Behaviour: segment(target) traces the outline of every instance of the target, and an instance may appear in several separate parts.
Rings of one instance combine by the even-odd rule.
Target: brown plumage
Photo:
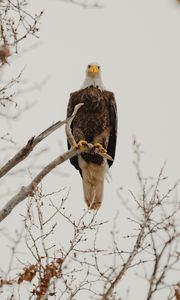
[[[71,116],[76,105],[80,103],[85,103],[78,111],[72,123],[71,127],[74,138],[77,143],[81,140],[85,140],[91,144],[100,143],[105,148],[107,149],[107,152],[114,160],[116,143],[117,125],[117,116],[116,105],[114,95],[112,92],[101,90],[98,87],[90,86],[73,93],[70,96],[67,113],[67,117]],[[82,177],[85,200],[89,208],[96,209],[100,207],[102,201],[104,180],[107,162],[110,167],[114,161],[106,161],[103,157],[97,154],[91,154],[83,153],[78,157],[73,157],[70,161],[80,173]],[[69,143],[67,148],[70,148]]]

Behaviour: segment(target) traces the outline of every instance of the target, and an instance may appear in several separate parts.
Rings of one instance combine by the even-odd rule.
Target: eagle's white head
[[[103,83],[102,84],[101,73],[101,66],[97,63],[93,62],[89,64],[86,69],[86,77],[84,82],[82,86],[81,87],[82,89],[87,87],[90,86],[96,86],[103,90],[105,89]]]

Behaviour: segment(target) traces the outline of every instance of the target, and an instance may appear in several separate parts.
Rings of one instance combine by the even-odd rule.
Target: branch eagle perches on
[[[106,153],[99,153],[96,148],[95,150],[92,144],[88,144],[83,147],[83,150],[75,147],[76,143],[72,134],[71,129],[71,124],[78,111],[83,104],[76,105],[72,115],[64,121],[59,121],[48,128],[36,137],[32,137],[24,147],[13,157],[3,166],[0,169],[0,179],[4,176],[12,169],[27,157],[33,150],[37,144],[38,144],[52,133],[66,123],[66,134],[69,142],[71,146],[70,150],[61,155],[60,155],[44,167],[32,180],[29,185],[21,187],[20,191],[8,201],[5,205],[0,211],[0,222],[4,220],[11,212],[17,205],[29,196],[32,196],[38,185],[43,179],[47,175],[55,168],[67,160],[79,154],[83,151],[88,153],[92,152],[97,153],[107,159],[112,160],[112,158]]]

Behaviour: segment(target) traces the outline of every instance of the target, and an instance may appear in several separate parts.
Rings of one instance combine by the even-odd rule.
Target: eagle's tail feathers
[[[103,195],[104,182],[105,172],[105,166],[104,164],[100,165],[98,165],[91,163],[87,163],[84,161],[81,165],[82,173],[83,185],[84,195],[85,201],[90,209],[97,209],[101,206]]]

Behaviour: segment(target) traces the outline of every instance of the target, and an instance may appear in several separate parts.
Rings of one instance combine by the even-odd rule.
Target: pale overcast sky
[[[119,125],[117,157],[112,172],[118,172],[122,183],[126,183],[129,178],[129,168],[132,158],[131,144],[133,134],[140,141],[145,152],[145,164],[149,165],[148,172],[155,174],[164,160],[168,160],[168,173],[174,180],[180,175],[177,166],[179,159],[180,146],[177,133],[179,114],[179,102],[180,98],[179,79],[180,62],[179,58],[180,48],[179,30],[180,20],[180,9],[175,1],[171,0],[104,1],[104,8],[95,10],[91,9],[85,10],[77,6],[57,1],[41,1],[36,1],[37,10],[43,8],[45,13],[41,23],[40,38],[40,46],[27,54],[24,62],[27,63],[25,75],[35,82],[42,81],[48,74],[52,78],[38,96],[38,105],[24,116],[27,131],[21,134],[22,142],[27,135],[46,127],[48,123],[65,116],[69,93],[79,88],[84,78],[85,67],[88,63],[95,60],[102,66],[103,80],[106,88],[115,93],[118,106]],[[18,60],[14,66],[15,70],[22,67],[24,60],[23,56],[22,61]],[[41,125],[37,121],[41,111]],[[19,136],[19,128],[15,128],[18,136]],[[34,123],[30,121],[33,113]],[[66,144],[63,138],[64,148]]]
[[[78,6],[54,0],[32,1],[33,10],[44,10],[45,12],[41,22],[39,46],[17,60],[10,66],[5,67],[11,72],[17,72],[25,66],[24,77],[35,83],[40,82],[49,75],[50,78],[46,85],[38,92],[33,93],[26,99],[37,100],[37,104],[23,115],[12,129],[13,136],[17,140],[19,145],[24,145],[28,138],[40,132],[54,122],[65,118],[67,105],[70,92],[78,90],[84,79],[86,65],[92,61],[98,61],[102,68],[102,75],[105,87],[115,93],[118,109],[119,124],[117,149],[115,161],[111,171],[113,180],[110,184],[106,183],[103,205],[100,212],[100,217],[111,220],[119,209],[122,222],[126,219],[125,211],[117,195],[117,189],[122,186],[126,189],[135,189],[136,182],[133,164],[132,143],[134,135],[141,144],[144,151],[143,160],[143,169],[146,175],[157,175],[164,161],[167,160],[166,173],[169,177],[169,183],[174,183],[180,176],[180,153],[179,130],[180,98],[179,80],[180,76],[180,9],[175,0],[118,0],[102,1],[104,8],[100,9],[83,9]],[[62,187],[71,187],[70,200],[72,211],[78,214],[85,206],[83,199],[81,179],[78,173],[67,161],[61,168],[68,176],[58,176],[49,175],[44,182],[45,189],[50,190]],[[67,144],[63,127],[43,143],[51,146],[51,153],[45,153],[41,161],[48,162],[59,154],[59,145],[57,141],[61,140],[61,151],[65,151]],[[143,294],[136,299],[144,299]],[[12,214],[11,218],[15,220],[16,216]],[[21,185],[21,180],[17,179],[18,184]],[[20,206],[15,210],[20,212]],[[8,222],[8,220],[4,222],[4,227]]]

